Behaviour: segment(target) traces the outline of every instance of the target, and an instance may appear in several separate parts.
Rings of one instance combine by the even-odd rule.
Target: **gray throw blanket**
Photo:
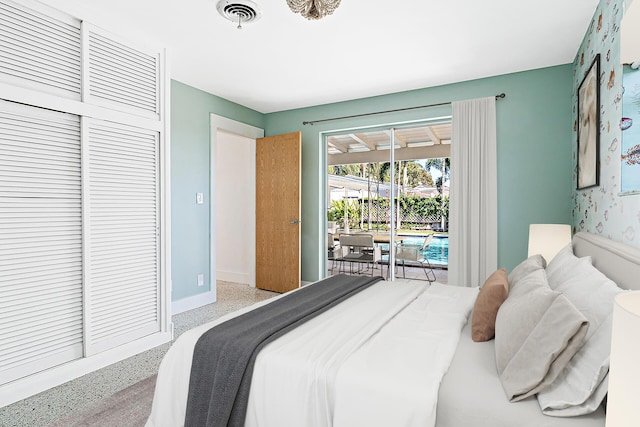
[[[373,277],[338,275],[307,286],[291,294],[222,323],[205,332],[195,345],[191,370],[185,421],[185,427],[204,427],[243,426],[247,410],[249,393],[255,360],[260,350],[267,344],[353,295],[381,280],[381,277]]]

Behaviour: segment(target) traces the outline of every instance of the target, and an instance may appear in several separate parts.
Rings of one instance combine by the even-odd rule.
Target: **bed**
[[[516,289],[525,289],[524,283],[535,275],[561,280],[560,290],[553,290],[564,299],[577,290],[570,282],[593,282],[593,286],[607,287],[609,293],[639,288],[636,278],[640,276],[640,250],[589,233],[577,233],[566,253],[579,268],[594,267],[606,276],[598,280],[591,270],[585,279],[567,278],[569,269],[555,260],[548,266],[528,271],[535,260],[524,262],[508,276],[516,285],[498,311],[495,340],[474,343],[471,318],[479,293],[479,289],[405,281],[374,283],[267,344],[258,352],[251,370],[249,390],[242,422],[232,421],[228,425],[262,426],[424,426],[451,427],[468,426],[604,427],[606,414],[600,402],[606,390],[608,355],[585,403],[558,406],[556,395],[572,380],[571,373],[590,344],[606,348],[607,313],[601,313],[601,320],[585,319],[580,305],[598,298],[610,298],[598,290],[588,290],[589,298],[576,297],[574,320],[560,319],[564,329],[575,324],[564,340],[562,350],[547,368],[545,380],[536,383],[538,388],[522,393],[518,383],[508,399],[512,378],[505,374],[515,362],[498,362],[496,351],[503,352],[511,323],[518,326],[518,321],[506,320],[510,310],[518,310]],[[176,341],[163,360],[159,372],[152,410],[147,427],[182,426],[193,405],[187,402],[194,392],[190,386],[195,348],[201,337],[213,328],[289,297],[285,294],[249,307],[187,332]],[[577,415],[591,399],[595,402],[586,415]],[[563,357],[567,359],[560,369],[553,366]],[[227,425],[208,419],[206,425]],[[561,305],[559,310],[563,316],[569,311]],[[601,285],[607,277],[616,282]],[[189,425],[205,425],[201,420]]]

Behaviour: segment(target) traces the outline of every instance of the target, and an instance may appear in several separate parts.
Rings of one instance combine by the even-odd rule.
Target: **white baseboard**
[[[246,284],[250,285],[249,273],[241,272],[236,272],[224,271],[216,270],[216,279],[218,280],[236,283]]]
[[[171,310],[172,315],[178,314],[186,311],[201,307],[205,305],[210,304],[216,302],[216,294],[215,289],[207,292],[196,295],[178,300],[172,302]]]
[[[80,377],[84,375],[125,359],[170,341],[172,337],[172,331],[167,332],[160,332],[97,354],[66,363],[62,365],[46,370],[0,386],[0,408]]]

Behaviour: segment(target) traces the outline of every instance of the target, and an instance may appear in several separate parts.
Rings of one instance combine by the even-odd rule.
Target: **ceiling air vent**
[[[254,2],[250,0],[220,0],[217,4],[217,10],[223,17],[233,22],[238,23],[237,29],[242,29],[242,24],[257,21],[261,16],[260,7]]]

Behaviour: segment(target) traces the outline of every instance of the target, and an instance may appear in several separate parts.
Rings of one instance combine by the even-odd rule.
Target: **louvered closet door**
[[[83,356],[82,226],[80,128],[80,117],[0,101],[0,385],[19,378]]]
[[[85,196],[88,200],[85,215],[86,239],[89,250],[85,259],[87,294],[87,351],[88,355],[125,343],[160,330],[158,232],[159,228],[158,199],[158,132],[96,120],[86,120],[84,124],[85,140],[84,164],[85,168]]]
[[[80,24],[78,20],[59,14],[49,16],[11,1],[0,0],[0,81],[72,99],[81,100],[81,55]]]
[[[158,52],[147,52],[142,49],[137,49],[118,41],[113,35],[105,33],[101,29],[87,24],[84,28],[86,34],[88,50],[88,82],[85,100],[91,103],[130,112],[142,116],[155,119],[159,119],[159,83],[160,79],[159,56]]]

